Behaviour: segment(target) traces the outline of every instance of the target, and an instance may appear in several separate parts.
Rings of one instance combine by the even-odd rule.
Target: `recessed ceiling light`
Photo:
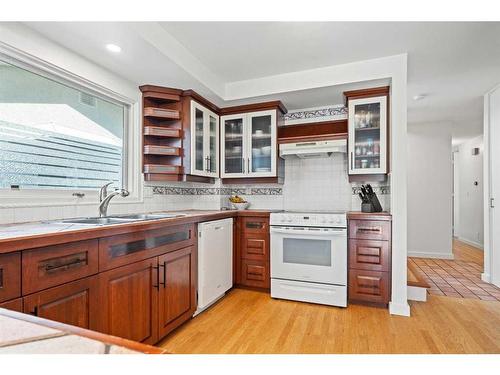
[[[413,96],[413,99],[416,101],[418,101],[423,99],[427,96],[424,94],[420,94]]]
[[[111,52],[116,53],[122,52],[121,51],[121,47],[115,44],[111,44],[111,43],[106,45],[106,49]]]

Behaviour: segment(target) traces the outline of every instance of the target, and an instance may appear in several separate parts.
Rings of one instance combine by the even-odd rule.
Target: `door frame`
[[[499,84],[484,95],[483,117],[484,121],[483,126],[484,148],[483,170],[484,186],[483,205],[484,203],[484,270],[481,276],[482,280],[500,287],[500,243],[495,248],[493,245],[493,236],[495,233],[493,226],[493,212],[490,199],[495,198],[492,185],[492,171],[490,149],[491,149],[490,124],[490,98],[493,93],[500,90]],[[500,127],[498,131],[500,135]],[[498,201],[500,197],[496,197]]]

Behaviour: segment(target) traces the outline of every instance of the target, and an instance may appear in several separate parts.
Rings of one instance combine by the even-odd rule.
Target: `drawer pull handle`
[[[42,273],[49,274],[53,274],[59,272],[67,271],[73,269],[85,266],[88,263],[87,258],[87,252],[81,252],[83,253],[74,254],[64,257],[46,260],[41,262],[39,267]]]
[[[357,231],[359,232],[363,232],[380,233],[382,231],[381,227],[358,227]]]
[[[4,288],[3,287],[3,281],[4,283],[3,276],[3,268],[0,268],[0,289]]]

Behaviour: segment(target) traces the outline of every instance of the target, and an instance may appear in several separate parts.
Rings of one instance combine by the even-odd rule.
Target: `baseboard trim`
[[[425,258],[426,258],[447,259],[452,260],[454,259],[454,255],[451,253],[437,253],[431,252],[433,253],[425,252],[420,252],[408,251],[407,255],[408,257]]]
[[[462,237],[456,237],[457,239],[458,240],[472,246],[482,250],[484,251],[484,245],[481,244],[474,241],[472,241]]]
[[[410,315],[410,307],[408,303],[396,303],[390,302],[389,305],[389,313],[392,315],[396,315],[409,317]]]
[[[481,280],[487,283],[491,283],[491,277],[489,273],[482,273],[481,276]]]
[[[425,288],[413,286],[408,286],[407,289],[407,296],[408,300],[426,302],[427,298],[427,289]]]

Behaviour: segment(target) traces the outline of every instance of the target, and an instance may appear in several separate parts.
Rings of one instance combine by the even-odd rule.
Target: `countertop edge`
[[[251,216],[268,217],[272,211],[270,210],[228,210],[222,211],[200,210],[184,210],[180,211],[161,211],[171,213],[186,213],[187,216],[182,217],[143,221],[104,226],[97,226],[89,228],[81,228],[73,230],[69,230],[50,232],[20,236],[7,237],[0,239],[0,254],[9,253],[30,249],[55,245],[70,242],[80,241],[123,234],[135,231],[151,230],[167,226],[181,225],[241,216]]]

